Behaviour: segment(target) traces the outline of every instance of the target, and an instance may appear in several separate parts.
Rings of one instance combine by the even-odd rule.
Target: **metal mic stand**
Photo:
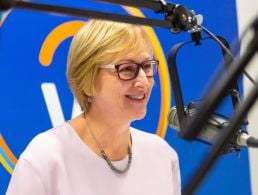
[[[181,5],[168,3],[163,0],[155,1],[144,0],[140,1],[133,0],[107,1],[105,2],[110,2],[133,6],[138,6],[146,8],[151,9],[158,13],[165,13],[165,20],[160,20],[124,15],[110,13],[106,13],[95,11],[83,9],[72,8],[60,6],[43,4],[24,1],[12,1],[10,0],[6,1],[0,0],[0,10],[4,10],[12,8],[25,9],[54,13],[67,15],[85,18],[95,18],[99,19],[130,23],[135,24],[147,25],[161,27],[170,29],[173,33],[177,33],[182,31],[186,31],[190,30],[197,25],[197,20],[193,12]]]
[[[250,27],[254,30],[254,34],[247,47],[242,57],[236,62],[231,65],[227,75],[221,78],[221,75],[218,75],[212,85],[209,91],[206,92],[203,103],[200,108],[196,115],[187,125],[185,129],[183,129],[181,134],[185,139],[191,140],[195,138],[203,127],[205,122],[224,97],[229,88],[237,79],[246,67],[255,54],[258,50],[258,18],[255,20]],[[192,177],[190,181],[183,190],[182,194],[185,195],[193,194],[195,190],[199,185],[213,165],[216,161],[222,149],[229,140],[234,130],[240,127],[243,119],[257,99],[258,95],[258,85],[256,84],[254,88],[246,99],[242,104],[237,106],[234,117],[232,117],[231,123],[221,131],[221,134],[219,134],[210,152],[204,160],[200,165],[196,172]]]
[[[104,12],[82,9],[53,5],[37,3],[18,0],[19,1],[11,0],[0,0],[0,11],[7,10],[11,8],[26,9],[54,13],[67,15],[86,18],[93,18],[135,24],[154,26],[170,29],[171,32],[176,33],[183,31],[187,31],[191,29],[197,25],[197,19],[194,12],[181,5],[177,4],[169,3],[163,0],[149,1],[151,0],[143,0],[139,1],[135,0],[100,0],[106,2],[113,3],[117,3],[130,6],[137,7],[141,7],[153,10],[157,13],[165,13],[165,20],[152,19],[126,15]]]
[[[187,124],[185,121],[188,120],[185,111],[185,105],[183,101],[183,96],[181,88],[180,83],[176,59],[176,57],[182,47],[185,45],[193,43],[196,47],[200,46],[202,41],[209,39],[215,40],[211,37],[207,37],[203,38],[200,31],[195,31],[197,32],[192,32],[192,40],[184,42],[179,43],[174,46],[169,53],[168,61],[169,67],[168,65],[170,76],[171,86],[172,86],[174,93],[175,100],[177,111],[177,113],[180,129],[184,129],[185,128]],[[228,59],[225,50],[224,52],[224,48],[219,45],[222,52],[225,63],[224,62],[226,70],[229,68],[227,62],[228,60],[233,61],[233,59],[232,58]],[[231,94],[231,98],[234,109],[236,105],[240,103],[238,98],[232,93]],[[216,36],[229,50],[229,44],[224,38]],[[239,92],[237,82],[233,82],[235,83],[230,87],[230,91],[234,90]]]
[[[45,4],[36,3],[32,2],[20,1],[15,1],[15,2],[12,7],[14,8],[21,9],[26,9],[45,12],[54,13],[72,16],[86,18],[93,18],[107,20],[122,22],[136,24],[155,26],[159,27],[168,28],[171,26],[170,22],[168,21],[154,19],[150,19],[133,16],[118,14],[105,12],[95,11],[91,10],[74,8],[61,6]]]

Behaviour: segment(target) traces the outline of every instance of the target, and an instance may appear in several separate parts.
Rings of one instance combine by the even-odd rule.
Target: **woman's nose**
[[[152,79],[153,81],[152,77],[151,79],[147,77],[147,76],[143,69],[141,68],[140,67],[137,77],[135,79],[135,86],[138,87],[149,87],[150,84],[151,86],[151,80],[153,83]]]

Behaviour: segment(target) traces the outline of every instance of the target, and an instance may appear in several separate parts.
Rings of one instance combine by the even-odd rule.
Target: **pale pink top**
[[[133,143],[132,148],[132,163],[130,169],[125,174],[119,175],[110,169],[104,159],[96,155],[88,146],[84,144],[75,131],[68,123],[64,124],[40,134],[34,138],[20,157],[13,174],[7,191],[7,195],[100,195],[177,195],[181,194],[179,164],[176,152],[161,138],[155,135],[131,128],[132,139]],[[124,160],[113,162],[116,167],[122,168],[126,166],[128,158],[127,156]]]

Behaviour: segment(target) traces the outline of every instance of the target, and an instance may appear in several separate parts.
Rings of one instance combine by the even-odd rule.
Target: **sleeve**
[[[181,195],[181,181],[180,170],[178,156],[176,155],[177,158],[173,160],[172,168],[173,180],[173,185],[174,183],[173,189],[173,193],[171,194],[180,195]]]
[[[180,168],[178,155],[176,151],[172,148],[166,140],[159,138],[161,144],[164,149],[163,152],[164,150],[163,156],[165,156],[167,160],[168,159],[171,172],[168,174],[170,174],[169,176],[172,180],[172,193],[170,194],[177,195],[181,195],[181,181]],[[160,146],[159,149],[160,151]]]
[[[43,183],[42,179],[37,171],[32,165],[32,164],[25,159],[21,158],[16,165],[7,190],[6,195],[37,195],[46,195],[47,193],[46,189]]]

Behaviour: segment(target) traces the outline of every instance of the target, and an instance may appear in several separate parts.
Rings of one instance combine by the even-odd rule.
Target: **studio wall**
[[[66,57],[73,36],[88,19],[50,13],[18,9],[13,9],[1,13],[0,35],[0,84],[1,88],[0,103],[0,194],[5,194],[10,178],[19,157],[30,141],[37,134],[60,124],[80,113],[80,108],[76,103],[69,89],[66,79]],[[155,86],[149,103],[147,116],[142,121],[136,121],[131,125],[143,130],[157,134],[167,140],[170,145],[176,150],[179,156],[182,181],[182,187],[184,187],[212,147],[196,141],[188,142],[179,137],[176,131],[168,126],[167,115],[170,108],[175,105],[174,93],[171,87],[168,71],[168,64],[166,60],[172,47],[177,43],[192,40],[188,31],[177,34],[172,33],[167,29],[154,27],[147,30],[153,42],[156,57],[161,61],[159,74],[155,79]],[[209,194],[222,195],[233,194],[258,195],[257,176],[258,171],[255,166],[258,162],[256,150],[243,148],[239,153],[234,152],[222,155],[197,189],[196,194],[205,195]],[[200,101],[204,92],[208,89],[210,83],[216,71],[220,67],[223,58],[220,48],[217,43],[210,39],[202,41],[202,45],[197,47],[192,44],[185,46],[177,56],[177,62],[185,103]],[[222,36],[231,44],[246,27],[246,23],[251,21],[251,12],[258,12],[254,5],[258,5],[256,0],[248,9],[244,1],[225,1],[219,0],[215,2],[210,0],[204,2],[199,0],[190,2],[181,0],[173,3],[182,4],[198,13],[202,14],[204,18],[203,25],[216,35]],[[145,9],[139,9],[122,6],[117,6],[85,0],[64,0],[60,1],[48,0],[36,1],[38,2],[111,12],[163,19],[164,16]],[[254,112],[249,118],[250,122],[248,129],[252,135],[258,137],[256,118],[258,112]],[[220,111],[227,115],[232,114],[233,110],[230,100],[226,99]],[[239,85],[242,95],[250,85],[239,80]],[[253,67],[249,72],[254,73],[257,68]]]

